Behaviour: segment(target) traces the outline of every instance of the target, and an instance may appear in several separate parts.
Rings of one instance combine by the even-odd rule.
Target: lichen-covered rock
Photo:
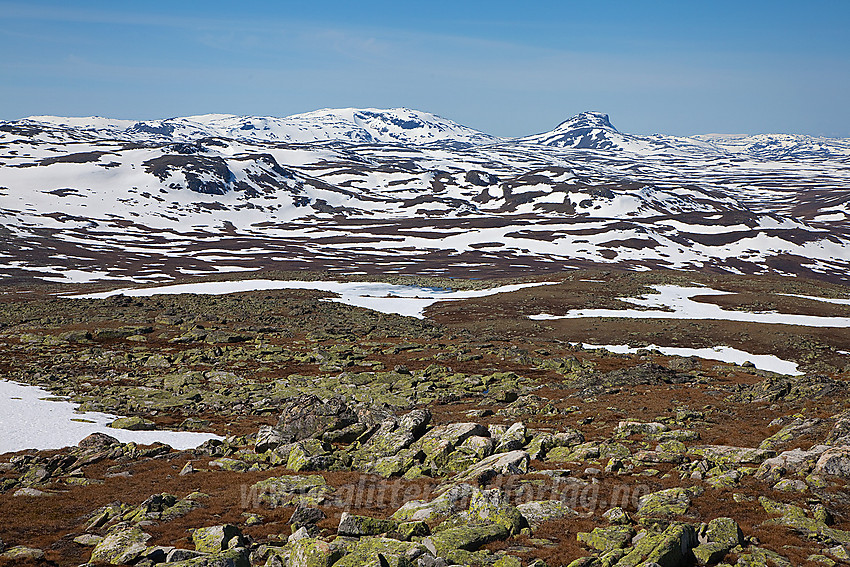
[[[206,556],[207,554],[193,550],[174,548],[167,553],[165,563],[177,563]]]
[[[698,543],[695,532],[692,526],[685,524],[671,524],[662,533],[644,532],[637,535],[639,539],[633,549],[619,560],[618,567],[635,567],[639,565],[647,565],[656,564],[662,567],[679,567],[685,563],[691,551]]]
[[[267,425],[265,425],[260,427],[256,437],[255,451],[258,453],[263,453],[267,451],[272,450],[283,444],[283,436],[277,428]]]
[[[40,549],[23,546],[15,546],[0,554],[0,558],[4,559],[21,561],[26,560],[40,560],[44,558],[44,552]]]
[[[523,527],[524,519],[520,511],[510,503],[508,496],[501,489],[492,489],[490,490],[474,490],[471,496],[468,510],[468,514],[471,519],[487,523],[494,523],[503,527],[511,534],[516,534]]]
[[[598,551],[606,552],[615,549],[621,549],[627,547],[629,543],[635,534],[634,530],[629,526],[625,525],[617,525],[609,527],[598,527],[593,529],[592,532],[579,532],[577,535],[577,540],[587,546]]]
[[[505,475],[512,475],[525,474],[528,470],[528,464],[530,459],[528,453],[522,450],[518,450],[505,453],[497,453],[480,461],[452,479],[455,482],[468,482],[473,481],[479,483],[485,482],[500,474]]]
[[[107,425],[111,428],[130,430],[133,431],[154,430],[155,426],[154,422],[137,416],[125,417],[116,419]]]
[[[510,555],[505,555],[498,559],[493,563],[493,567],[522,567],[522,562],[518,557]]]
[[[304,394],[292,400],[285,405],[281,413],[277,426],[281,443],[288,443],[310,438],[320,438],[327,432],[342,429],[357,422],[358,418],[357,414],[347,406],[341,398],[332,398],[324,400],[313,394]]]
[[[385,478],[400,476],[404,475],[407,471],[417,464],[417,452],[409,449],[404,449],[393,455],[377,459],[375,462],[361,464],[361,471],[375,473]]]
[[[832,545],[850,545],[850,531],[839,530],[828,525],[829,518],[824,509],[820,513],[807,514],[806,510],[799,506],[774,501],[762,495],[758,500],[768,514],[781,516],[781,517],[768,520],[767,524],[776,524],[785,526],[793,529],[804,536],[814,540],[828,543]]]
[[[793,567],[793,563],[785,557],[774,551],[766,549],[754,547],[749,547],[746,552],[739,555],[737,565],[740,567]]]
[[[586,442],[578,445],[567,447],[556,447],[550,450],[547,454],[547,461],[554,462],[577,462],[599,458],[601,453],[599,445],[593,442]]]
[[[322,540],[314,538],[304,538],[293,543],[291,547],[289,562],[289,567],[329,567],[338,561],[342,556],[342,552],[336,547]]]
[[[150,535],[135,527],[131,527],[117,530],[109,534],[93,548],[90,561],[117,564],[124,564],[129,563],[142,556],[147,548],[146,542],[150,539]]]
[[[369,438],[362,450],[374,459],[394,455],[403,449],[410,447],[424,432],[431,418],[431,413],[426,409],[418,409],[410,412],[400,419],[389,419],[382,422],[378,430]]]
[[[705,481],[708,485],[716,489],[725,488],[732,488],[738,485],[743,475],[740,471],[735,469],[727,470],[723,470],[719,467],[707,472]]]
[[[327,470],[333,467],[336,461],[331,451],[333,448],[317,439],[305,439],[294,444],[290,448],[286,464],[287,468],[295,472],[304,471]]]
[[[433,547],[436,556],[445,556],[448,552],[458,549],[473,551],[490,542],[505,539],[509,536],[509,531],[499,524],[488,524],[480,526],[468,526],[449,528],[436,533],[423,539],[423,544],[427,547]]]
[[[431,521],[447,517],[465,509],[463,503],[465,499],[470,497],[475,489],[470,484],[459,484],[450,488],[430,502],[424,502],[420,500],[408,501],[392,514],[391,519],[399,521]]]
[[[538,526],[547,521],[553,520],[566,517],[575,517],[579,513],[570,508],[564,503],[558,500],[543,500],[541,501],[534,501],[518,504],[517,508],[530,526],[534,527]]]
[[[396,529],[396,533],[400,535],[402,540],[409,541],[415,537],[422,537],[430,535],[431,531],[427,523],[420,521],[411,521],[407,522],[402,522],[397,525]]]
[[[850,445],[850,410],[841,413],[833,417],[837,420],[825,440],[826,445],[840,446],[841,445]]]
[[[421,556],[427,552],[426,546],[419,543],[402,541],[394,539],[379,537],[362,537],[354,545],[347,548],[343,557],[334,563],[334,567],[359,567],[369,565],[379,566],[389,564],[398,567],[412,567],[412,563],[406,561],[402,558],[413,558]]]
[[[212,554],[204,555],[171,563],[165,563],[170,567],[250,567],[251,565],[247,550],[241,549],[234,549]]]
[[[426,433],[412,445],[413,449],[422,451],[426,457],[426,460],[433,463],[438,467],[444,466],[450,454],[460,445],[471,437],[478,437],[489,438],[489,430],[484,426],[477,423],[455,423],[446,425],[438,425]]]
[[[394,531],[397,527],[397,522],[390,520],[385,520],[350,514],[347,512],[343,512],[337,530],[338,535],[345,536],[372,536]]]
[[[287,504],[299,496],[311,496],[320,498],[333,492],[333,488],[327,485],[326,479],[322,475],[317,474],[313,475],[292,475],[269,478],[254,484],[242,497],[247,500],[246,504],[253,505],[264,505],[275,507]]]
[[[522,449],[528,441],[528,434],[526,426],[521,422],[516,422],[510,426],[500,438],[495,450],[496,453],[504,453],[516,450]]]
[[[601,515],[611,524],[616,525],[628,525],[632,523],[632,520],[628,513],[621,507],[615,507],[608,510]]]
[[[722,560],[724,556],[728,553],[728,549],[723,544],[707,542],[708,543],[703,543],[692,549],[692,552],[698,565],[702,566],[711,564],[715,564]]]
[[[456,446],[456,452],[467,454],[479,461],[493,454],[495,446],[493,441],[490,437],[478,436],[470,436],[461,443]]]
[[[250,466],[243,461],[236,459],[222,457],[221,458],[209,461],[209,466],[219,468],[222,470],[234,472],[244,472],[248,470]]]
[[[545,458],[547,452],[555,446],[555,438],[553,434],[547,432],[543,432],[535,435],[527,445],[526,450],[528,452],[531,459],[537,459],[541,460]]]
[[[761,463],[755,475],[760,480],[776,482],[783,474],[806,474],[812,471],[821,455],[829,448],[825,445],[817,445],[808,450],[797,448],[783,452],[776,456],[765,460]]]
[[[805,481],[798,479],[783,479],[773,485],[772,489],[785,492],[804,492],[808,490],[808,486]]]
[[[671,488],[646,495],[640,498],[637,511],[639,515],[647,517],[662,517],[680,515],[685,514],[690,506],[691,498],[687,490],[683,488]]]
[[[764,440],[758,448],[774,450],[792,441],[797,438],[810,433],[816,429],[821,423],[821,419],[812,419],[804,420],[800,418],[796,418],[792,422],[785,425],[777,432]]]
[[[767,449],[729,446],[723,445],[704,445],[690,448],[690,452],[701,456],[705,459],[717,464],[731,465],[754,464],[760,464],[765,460],[776,456],[775,451]]]
[[[301,506],[296,509],[291,516],[288,523],[292,525],[295,530],[302,526],[310,525],[314,525],[323,520],[328,516],[319,508],[306,506]]]
[[[73,541],[79,545],[88,546],[95,546],[104,539],[103,536],[92,534],[87,533],[75,537]],[[0,551],[2,551],[1,547]]]
[[[698,534],[698,538],[701,543],[718,543],[723,545],[728,550],[740,545],[744,545],[744,536],[737,522],[731,518],[725,517],[712,519]]]
[[[229,524],[222,525],[195,529],[192,534],[192,539],[196,550],[202,552],[211,553],[215,553],[236,547],[242,544],[243,540],[242,534],[236,526]]]
[[[671,428],[663,423],[653,422],[620,421],[614,433],[619,436],[626,437],[633,435],[651,435],[667,431]]]
[[[89,435],[80,441],[78,445],[81,449],[90,450],[101,451],[119,444],[121,443],[114,437],[101,433],[97,432]]]
[[[850,445],[831,448],[823,452],[816,464],[814,470],[815,474],[830,475],[845,478],[850,478]]]

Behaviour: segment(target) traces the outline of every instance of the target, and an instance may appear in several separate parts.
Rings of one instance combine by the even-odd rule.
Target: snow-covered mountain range
[[[739,273],[801,273],[846,280],[850,271],[850,140],[786,135],[673,137],[621,134],[603,113],[584,112],[543,133],[514,139],[499,138],[428,113],[403,108],[322,110],[283,118],[209,115],[146,121],[38,116],[0,124],[0,283],[42,278],[59,281],[122,278],[153,282],[181,275],[264,268],[470,275],[551,271],[592,264],[618,264],[633,268],[713,269]]]

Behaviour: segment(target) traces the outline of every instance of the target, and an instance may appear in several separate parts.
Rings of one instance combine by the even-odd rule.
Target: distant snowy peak
[[[496,137],[473,129],[430,113],[405,108],[385,109],[350,109],[327,109],[291,116],[286,119],[289,123],[299,126],[301,132],[311,132],[316,140],[324,136],[328,139],[354,139],[362,142],[427,144],[447,142],[454,142],[475,145],[494,143],[502,140]]]
[[[49,116],[32,116],[27,121],[57,127],[74,129],[80,131],[128,138],[139,141],[157,139],[164,141],[191,142],[200,138],[213,136],[255,142],[279,142],[308,143],[332,141],[367,144],[372,143],[388,143],[422,145],[445,144],[470,146],[500,142],[500,138],[481,132],[433,114],[404,108],[388,109],[326,109],[282,118],[213,114],[144,121],[113,120],[98,117],[72,118]]]
[[[609,152],[625,152],[644,155],[664,155],[674,157],[715,157],[727,154],[725,150],[703,140],[688,138],[658,135],[644,136],[623,133],[613,126],[607,114],[596,112],[583,112],[561,123],[551,131],[516,139],[518,143],[540,145],[563,148],[585,149]]]
[[[599,129],[614,132],[619,132],[611,123],[608,114],[591,111],[585,111],[563,122],[556,127],[554,131],[571,131],[581,129]]]
[[[583,112],[557,125],[555,129],[540,134],[519,138],[518,142],[557,147],[583,149],[616,151],[620,150],[641,153],[652,153],[668,146],[660,141],[620,133],[611,123],[607,114],[596,112]]]

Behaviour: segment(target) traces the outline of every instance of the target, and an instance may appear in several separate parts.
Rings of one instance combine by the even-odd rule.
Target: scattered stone
[[[474,490],[471,496],[468,511],[469,517],[478,521],[498,524],[503,527],[512,535],[518,533],[524,523],[524,518],[519,509],[510,504],[508,497],[501,489],[493,489],[489,490]]]
[[[534,501],[518,504],[517,508],[530,526],[535,527],[540,525],[544,522],[561,518],[578,516],[578,513],[559,500],[544,500],[540,501]]]
[[[146,542],[152,537],[135,526],[116,530],[108,534],[103,540],[96,544],[91,554],[91,562],[99,562],[115,564],[125,564],[130,563],[139,558],[146,552],[147,548]]]
[[[630,526],[620,525],[602,528],[602,527],[593,528],[592,532],[579,532],[577,535],[577,540],[587,546],[598,551],[605,552],[617,549],[625,548],[635,535],[634,531]]]
[[[108,427],[119,429],[124,429],[132,431],[140,431],[153,430],[156,428],[154,422],[137,416],[127,417],[119,418],[111,422]]]
[[[83,449],[94,450],[104,450],[121,443],[114,437],[102,433],[96,432],[86,437],[79,442],[78,446]]]
[[[647,517],[661,517],[682,515],[686,513],[690,505],[691,499],[690,495],[686,489],[680,488],[672,488],[652,493],[641,497],[638,503],[638,514]]]
[[[42,560],[44,557],[44,552],[40,549],[32,548],[24,546],[15,546],[0,554],[0,558],[12,560]]]
[[[850,478],[850,445],[831,448],[823,452],[813,469],[816,474],[829,475],[845,478]]]
[[[344,536],[372,536],[394,531],[397,527],[397,522],[390,520],[384,520],[350,514],[343,511],[337,531],[338,534]]]
[[[103,536],[92,534],[82,534],[75,537],[73,541],[79,545],[88,546],[95,546],[103,540]]]
[[[215,553],[240,546],[243,541],[243,537],[238,527],[230,524],[195,529],[192,534],[192,539],[196,550],[200,552],[211,553]]]
[[[298,397],[286,404],[281,413],[277,426],[278,434],[277,438],[283,443],[288,443],[311,438],[321,438],[324,433],[342,429],[357,422],[359,417],[339,398],[330,398],[324,401],[314,394],[306,394]]]

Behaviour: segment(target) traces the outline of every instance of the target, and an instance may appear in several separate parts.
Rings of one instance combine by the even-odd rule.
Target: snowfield
[[[71,296],[76,299],[101,299],[116,295],[123,295],[136,297],[163,294],[177,294],[186,293],[218,295],[242,292],[278,289],[310,289],[330,292],[340,295],[328,301],[370,309],[378,312],[424,318],[424,309],[439,301],[453,301],[510,292],[529,287],[552,284],[556,282],[506,285],[483,290],[460,291],[371,282],[297,281],[253,280],[218,282],[207,282],[135,289],[130,288],[92,294]]]
[[[157,442],[165,443],[178,450],[192,449],[210,439],[222,439],[216,435],[205,433],[166,431],[131,431],[106,427],[119,416],[95,412],[77,413],[77,404],[55,399],[49,392],[37,387],[0,380],[0,454],[30,449],[45,450],[75,445],[86,436],[97,432],[106,434],[116,438],[123,443],[151,444]]]
[[[618,317],[640,319],[675,319],[716,320],[818,327],[850,327],[850,317],[824,317],[794,314],[735,311],[724,309],[715,304],[697,301],[691,299],[697,296],[723,295],[728,293],[703,287],[686,287],[671,285],[654,285],[655,293],[646,295],[641,298],[621,297],[620,301],[631,303],[643,309],[585,309],[571,310],[562,315],[540,314],[528,316],[533,320],[550,320],[589,317]],[[816,299],[829,302],[834,300],[804,296],[809,299]]]
[[[206,115],[137,122],[99,118],[33,117],[0,125],[0,276],[74,283],[81,273],[100,273],[102,278],[168,282],[176,277],[272,267],[280,270],[323,269],[343,272],[452,274],[475,278],[492,272],[504,275],[606,264],[634,269],[710,269],[730,273],[793,273],[844,280],[850,279],[850,193],[850,140],[780,135],[679,137],[620,133],[604,113],[581,112],[549,132],[516,139],[499,138],[422,111],[399,109],[327,109],[283,118],[222,115]]]

